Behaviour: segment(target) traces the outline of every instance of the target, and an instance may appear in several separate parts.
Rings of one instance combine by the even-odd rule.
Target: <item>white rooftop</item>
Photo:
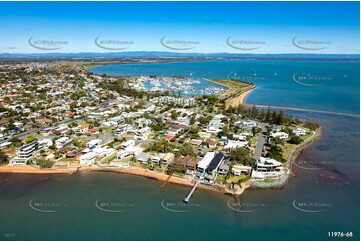
[[[198,164],[198,167],[201,168],[206,169],[212,160],[214,158],[215,154],[214,152],[208,152]]]

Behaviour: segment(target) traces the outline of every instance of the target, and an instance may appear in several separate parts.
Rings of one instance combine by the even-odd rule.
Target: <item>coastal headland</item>
[[[55,79],[64,69],[72,73],[81,73],[78,77],[90,89],[98,85],[97,91],[91,94],[99,99],[113,99],[109,109],[110,101],[103,103],[86,98],[87,93],[79,91],[78,95],[70,96],[72,108],[64,110],[66,121],[56,127],[50,132],[48,122],[53,123],[49,116],[35,121],[44,123],[43,130],[23,132],[30,136],[21,139],[12,139],[6,152],[15,155],[22,151],[22,155],[33,157],[34,153],[27,153],[28,146],[37,142],[37,135],[53,137],[47,150],[35,155],[35,162],[31,160],[17,165],[17,157],[8,165],[0,166],[0,173],[49,174],[59,174],[70,175],[76,172],[113,172],[140,176],[164,181],[161,187],[165,186],[167,182],[187,186],[195,186],[197,173],[195,168],[190,169],[181,162],[199,162],[208,154],[213,154],[212,159],[216,161],[215,154],[222,156],[219,165],[225,160],[224,152],[233,157],[232,163],[226,164],[228,172],[217,180],[218,164],[211,177],[209,173],[206,179],[214,179],[207,184],[200,184],[199,188],[240,196],[247,188],[252,187],[253,180],[250,173],[256,161],[263,155],[263,151],[252,159],[252,151],[264,149],[265,139],[257,144],[257,139],[266,133],[265,125],[279,126],[280,131],[284,127],[290,135],[294,129],[304,127],[300,125],[294,125],[289,129],[291,122],[289,117],[285,124],[277,120],[287,118],[283,113],[269,112],[271,122],[266,122],[265,117],[258,119],[258,110],[248,111],[240,109],[234,112],[229,110],[245,104],[246,97],[256,88],[256,84],[235,80],[220,80],[202,79],[227,88],[225,91],[210,95],[200,95],[191,102],[185,102],[180,95],[164,99],[164,93],[149,93],[145,90],[138,92],[136,79],[93,74],[87,70],[90,66],[121,63],[68,63],[64,62],[46,66],[39,65],[39,69],[49,76],[47,68],[54,69],[50,76]],[[301,145],[295,146],[289,142],[276,155],[282,162],[276,163],[289,168],[301,150],[315,140],[317,132],[300,139]],[[181,160],[175,165],[172,160],[166,167],[158,165],[151,161],[167,151]],[[129,149],[129,153],[142,149],[135,155],[122,157],[126,152],[126,146],[119,148],[129,141],[133,141],[137,149]],[[245,161],[246,173],[235,175],[231,171],[234,165],[239,166],[241,161]],[[102,143],[97,152],[105,152],[98,156],[89,143],[96,141],[95,147]],[[139,123],[129,131],[128,126],[133,126],[132,117],[136,116]],[[243,147],[243,154],[232,153],[231,151]],[[92,107],[87,107],[91,101],[93,105],[101,108],[97,111]],[[99,136],[105,133],[107,141],[99,140]],[[67,153],[63,148],[73,143]],[[88,146],[87,154],[79,155]],[[196,117],[197,112],[202,113],[201,117]],[[155,114],[165,119],[155,118]],[[86,115],[75,115],[81,113],[87,112]],[[157,106],[168,106],[164,108],[157,108]],[[233,116],[233,122],[227,117]],[[157,148],[166,145],[163,150]],[[203,171],[202,179],[207,175]],[[233,136],[240,136],[237,141]],[[267,135],[272,138],[269,130]],[[182,118],[178,112],[183,112]],[[116,164],[110,164],[114,159]],[[293,147],[288,151],[286,147]],[[152,105],[144,100],[151,101]],[[171,132],[166,134],[168,128]],[[11,145],[16,142],[18,146]],[[76,105],[81,100],[81,105]],[[111,114],[110,109],[115,110]],[[191,159],[186,161],[187,156]]]
[[[236,107],[243,104],[244,104],[246,98],[252,91],[256,86],[255,84],[247,82],[245,82],[237,80],[226,80],[210,79],[206,79],[204,78],[202,79],[228,88],[225,92],[222,92],[216,95],[221,99],[224,99],[226,102],[226,108],[231,107],[229,106]]]

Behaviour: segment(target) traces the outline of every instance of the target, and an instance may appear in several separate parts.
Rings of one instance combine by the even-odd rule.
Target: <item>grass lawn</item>
[[[297,145],[287,143],[286,141],[282,147],[283,153],[283,158],[286,159],[287,159],[288,156],[292,148],[296,146]],[[303,141],[305,141],[309,139],[315,135],[315,132],[313,131],[311,131],[312,133],[306,136],[301,136],[301,139],[302,137]]]
[[[287,158],[291,150],[295,145],[287,143],[286,141],[283,147],[282,145],[282,151],[283,149],[282,155],[283,153],[283,158],[287,160]]]
[[[120,162],[124,162],[127,163],[131,161],[132,160],[132,156],[128,156],[130,157],[126,157],[120,160]]]
[[[155,171],[164,173],[166,171],[167,167],[166,166],[158,167],[160,166],[155,166]]]
[[[111,155],[103,160],[103,163],[109,164],[110,162],[117,158],[117,152],[115,152],[115,153]],[[129,158],[128,156],[127,158]]]
[[[57,161],[58,162],[65,162],[76,163],[80,162],[75,158],[63,158]]]
[[[230,183],[234,182],[232,183],[239,184],[237,183],[241,180],[245,180],[247,179],[248,181],[249,177],[250,176],[245,175],[239,176],[234,176],[232,175],[225,181],[230,184]]]
[[[301,136],[301,137],[304,141],[314,136],[315,134],[314,130],[313,132],[312,130],[311,133],[305,136]]]
[[[221,175],[217,175],[215,182],[222,183],[225,181],[226,177],[226,176]]]
[[[260,181],[261,182],[274,182],[280,179],[278,178],[268,178]]]
[[[224,92],[218,95],[221,97],[224,96],[231,95],[240,91],[242,91],[252,86],[251,84],[242,82],[241,81],[227,80],[211,80],[212,82],[228,87],[229,89]]]

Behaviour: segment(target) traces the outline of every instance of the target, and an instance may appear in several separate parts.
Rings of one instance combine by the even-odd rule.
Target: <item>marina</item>
[[[135,83],[131,84],[132,87],[152,92],[161,92],[168,91],[174,95],[182,96],[186,96],[193,97],[191,96],[213,95],[225,91],[226,89],[225,87],[212,83],[206,81],[200,78],[172,77],[151,77],[142,76],[135,79]]]

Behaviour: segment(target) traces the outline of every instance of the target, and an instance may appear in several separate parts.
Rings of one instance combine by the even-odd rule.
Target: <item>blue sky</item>
[[[35,53],[58,52],[111,52],[108,47],[116,49],[125,47],[124,51],[168,51],[210,53],[220,52],[239,53],[310,53],[359,54],[360,29],[359,20],[360,11],[359,2],[35,2],[0,2],[0,24],[1,28],[0,43],[0,53]],[[49,46],[44,44],[44,40],[62,42],[57,50],[48,50]],[[187,41],[186,45],[173,44],[172,40]],[[105,43],[104,40],[112,40],[112,43]],[[29,37],[33,37],[30,42],[34,45],[29,44]],[[98,36],[98,45],[94,42]],[[164,37],[162,45],[160,40]]]

